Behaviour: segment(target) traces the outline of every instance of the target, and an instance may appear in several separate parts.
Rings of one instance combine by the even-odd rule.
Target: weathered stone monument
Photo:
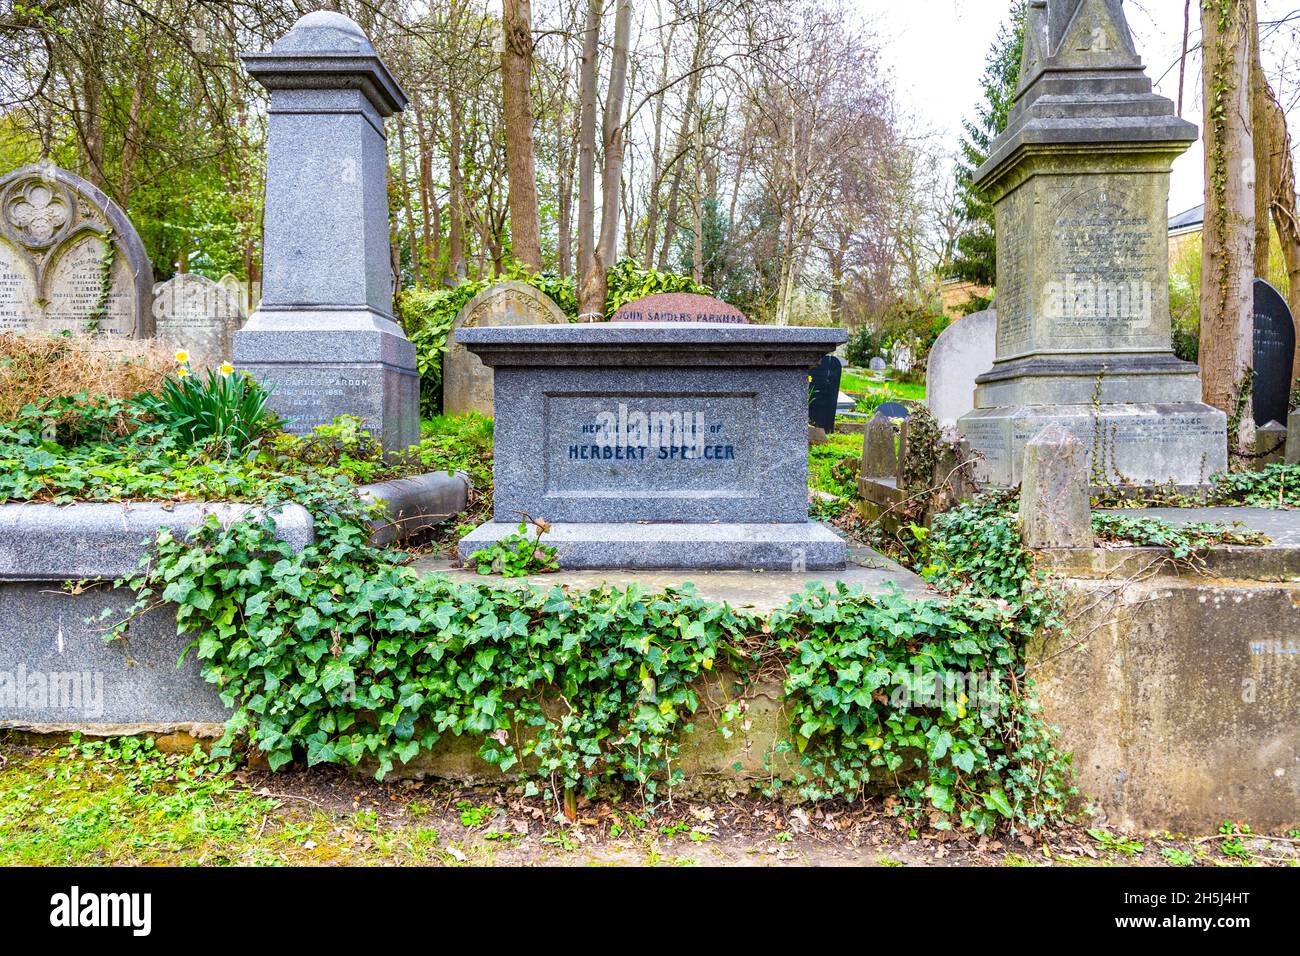
[[[419,385],[414,348],[393,316],[384,119],[404,108],[408,100],[357,24],[339,12],[319,11],[305,15],[267,52],[242,56],[247,72],[270,91],[262,298],[258,308],[235,338],[235,362],[275,389],[270,404],[301,433],[343,414],[356,415],[387,450],[400,450],[419,440]]]
[[[1059,425],[1052,422],[1025,445],[1024,472],[1020,497],[1020,511],[1023,541],[1028,548],[1092,548],[1094,541],[1092,529],[1088,471],[1085,465],[1084,447],[1076,436]]]
[[[973,313],[954,322],[938,336],[929,353],[926,377],[926,403],[944,431],[955,430],[958,418],[973,410],[976,378],[991,367],[996,355],[996,310],[990,309]]]
[[[978,378],[974,410],[959,419],[959,428],[979,454],[978,478],[997,486],[1019,483],[1024,444],[1050,423],[1060,424],[1081,439],[1093,475],[1105,481],[1199,485],[1227,465],[1226,415],[1202,403],[1198,368],[1175,358],[1171,348],[1166,224],[1169,171],[1172,161],[1196,139],[1196,127],[1176,117],[1169,100],[1156,96],[1132,41],[1120,0],[1034,0],[1029,4],[1021,78],[1009,124],[975,178],[995,203],[998,245],[997,338],[994,366]]]
[[[443,410],[445,414],[454,415],[473,411],[491,417],[493,413],[493,373],[478,357],[465,349],[455,334],[461,328],[547,324],[567,324],[568,317],[548,296],[527,283],[515,280],[508,280],[493,284],[466,303],[454,319],[443,361]]]
[[[97,188],[77,175],[44,162],[17,169],[0,178],[0,331],[28,331],[98,333],[143,338],[152,334],[151,296],[154,280],[152,267],[138,235],[125,212]]]
[[[219,283],[198,274],[183,273],[155,286],[153,308],[156,338],[169,349],[184,350],[191,355],[190,366],[197,369],[216,367],[231,359],[233,352],[233,336],[241,327],[245,317],[238,295]]]
[[[494,517],[459,542],[461,560],[514,532],[525,515],[551,524],[543,540],[557,547],[562,569],[763,569],[801,572],[844,567],[846,545],[834,532],[807,518],[807,371],[847,335],[840,329],[697,323],[592,323],[580,324],[461,328],[456,337],[495,371]]]

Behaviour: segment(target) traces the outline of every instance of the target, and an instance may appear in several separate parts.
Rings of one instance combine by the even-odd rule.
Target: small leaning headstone
[[[1288,436],[1286,427],[1276,421],[1270,421],[1256,429],[1255,436],[1256,447],[1255,452],[1254,467],[1259,470],[1270,464],[1283,461],[1286,451]]]
[[[1286,451],[1286,462],[1292,464],[1300,463],[1300,408],[1289,414],[1288,421]]]
[[[864,449],[860,469],[860,476],[864,478],[887,479],[896,477],[898,470],[898,458],[895,446],[895,430],[888,417],[878,414],[868,422],[864,436]]]
[[[1023,541],[1026,547],[1033,549],[1056,548],[1090,548],[1093,544],[1089,482],[1083,445],[1075,435],[1058,424],[1052,422],[1025,444],[1020,503]]]

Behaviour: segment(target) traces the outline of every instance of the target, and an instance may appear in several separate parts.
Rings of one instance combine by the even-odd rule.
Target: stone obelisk
[[[414,348],[393,316],[384,119],[406,107],[406,97],[357,24],[340,13],[319,11],[304,15],[268,52],[243,55],[244,68],[270,92],[263,263],[263,297],[259,307],[235,338],[235,363],[275,389],[270,404],[300,433],[345,414],[357,416],[389,452],[403,449],[419,440],[419,384]]]
[[[984,459],[976,468],[985,482],[1003,487],[1019,484],[1024,445],[1050,423],[1060,424],[1083,441],[1094,483],[1199,485],[1227,466],[1226,415],[1202,402],[1199,369],[1173,355],[1168,300],[1167,205],[1170,165],[1197,137],[1196,127],[1175,116],[1171,101],[1155,94],[1133,42],[1120,0],[1034,0],[1029,5],[1020,81],[1007,130],[992,144],[988,161],[977,171],[975,182],[993,199],[996,214],[998,297],[996,356],[993,368],[977,378],[975,409],[958,420],[959,429]]]

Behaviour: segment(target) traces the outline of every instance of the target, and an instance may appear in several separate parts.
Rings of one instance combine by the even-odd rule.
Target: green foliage
[[[1007,125],[1021,65],[1027,4],[1022,0],[1013,0],[1008,21],[1003,23],[988,55],[985,70],[980,82],[984,95],[975,119],[962,121],[966,134],[961,144],[961,156],[957,170],[957,183],[964,228],[957,242],[957,249],[948,276],[984,286],[996,285],[995,225],[992,205],[974,185],[974,173],[988,157],[992,143]]]
[[[882,355],[885,347],[884,333],[868,326],[864,325],[853,332],[850,336],[845,348],[845,354],[849,364],[858,368],[868,368],[871,358]]]
[[[712,296],[712,290],[707,286],[697,283],[689,275],[642,269],[632,258],[622,258],[608,271],[608,290],[606,304],[606,317],[612,316],[623,304],[648,295],[662,293],[693,293]]]
[[[254,455],[232,456],[186,445],[171,428],[153,420],[147,401],[105,401],[79,395],[26,406],[14,420],[0,423],[0,503],[11,501],[231,500],[256,501],[266,498],[286,476],[341,477],[354,484],[370,483],[427,471],[448,470],[467,472],[478,488],[491,487],[491,422],[476,415],[432,421],[422,442],[399,457],[387,458],[354,419],[343,417],[305,437],[279,433],[266,437]]]
[[[1262,546],[1269,544],[1268,536],[1237,523],[1231,525],[1209,522],[1196,522],[1176,525],[1161,518],[1118,514],[1094,513],[1092,517],[1093,532],[1099,541],[1137,547],[1166,547],[1175,561],[1200,562],[1213,547],[1225,545]]]
[[[809,446],[809,488],[835,495],[841,498],[856,498],[857,488],[856,482],[857,471],[853,464],[860,461],[863,451],[863,436],[859,434],[846,434],[832,433],[825,444]]]
[[[1265,466],[1261,469],[1226,473],[1213,477],[1212,502],[1217,504],[1290,509],[1300,507],[1300,465],[1275,462]]]
[[[227,366],[220,370],[210,369],[200,374],[192,373],[186,364],[182,364],[176,377],[165,379],[158,393],[145,395],[138,400],[143,411],[178,436],[183,450],[202,446],[212,452],[236,455],[242,454],[262,436],[281,427],[282,421],[266,406],[271,393],[248,374],[237,374]]]
[[[1010,605],[962,594],[943,602],[905,599],[899,592],[875,597],[840,584],[835,591],[812,585],[771,617],[772,633],[786,657],[786,687],[800,768],[794,782],[803,798],[858,797],[870,781],[903,785],[904,801],[917,812],[934,813],[933,824],[942,830],[958,824],[986,833],[1002,822],[1032,828],[1060,815],[1070,792],[1067,760],[1057,752],[1033,702],[1012,689],[1023,679],[1018,650],[1020,626]]]
[[[1039,629],[1055,630],[1061,627],[1061,597],[1046,576],[1034,569],[1031,552],[1022,545],[1017,495],[1013,492],[986,494],[964,502],[956,508],[936,516],[929,531],[924,533],[922,573],[932,584],[951,592],[969,592],[1007,603],[1013,610],[1022,638],[1027,641]]]
[[[506,536],[488,548],[477,551],[470,555],[469,561],[481,575],[499,574],[505,577],[525,577],[531,574],[559,571],[559,565],[556,559],[556,549],[540,541],[544,529],[539,523],[535,536],[530,539],[527,533],[527,522],[523,521],[518,527],[518,533]]]
[[[191,637],[206,676],[235,710],[219,753],[244,734],[278,768],[300,753],[312,764],[374,761],[379,777],[447,735],[482,737],[479,753],[488,762],[563,789],[581,787],[590,794],[602,779],[628,780],[650,798],[676,753],[675,734],[686,728],[699,703],[692,684],[742,631],[743,619],[687,589],[651,596],[636,587],[574,594],[559,588],[488,590],[435,576],[421,577],[366,543],[365,508],[341,489],[318,484],[283,489],[315,514],[317,541],[297,554],[276,538],[271,519],[223,528],[214,518],[189,542],[162,532],[155,556],[129,584],[140,594],[136,614],[158,602],[176,603],[179,630]]]

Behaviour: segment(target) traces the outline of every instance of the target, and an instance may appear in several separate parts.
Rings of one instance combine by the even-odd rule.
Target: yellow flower
[[[233,365],[227,362],[220,365],[220,374],[224,376],[233,374],[234,370]]]
[[[189,368],[182,366],[177,369],[176,374],[178,378],[183,378],[190,374]]]
[[[190,356],[188,352],[184,350],[178,350],[175,354],[175,361],[182,364],[190,362]]]

